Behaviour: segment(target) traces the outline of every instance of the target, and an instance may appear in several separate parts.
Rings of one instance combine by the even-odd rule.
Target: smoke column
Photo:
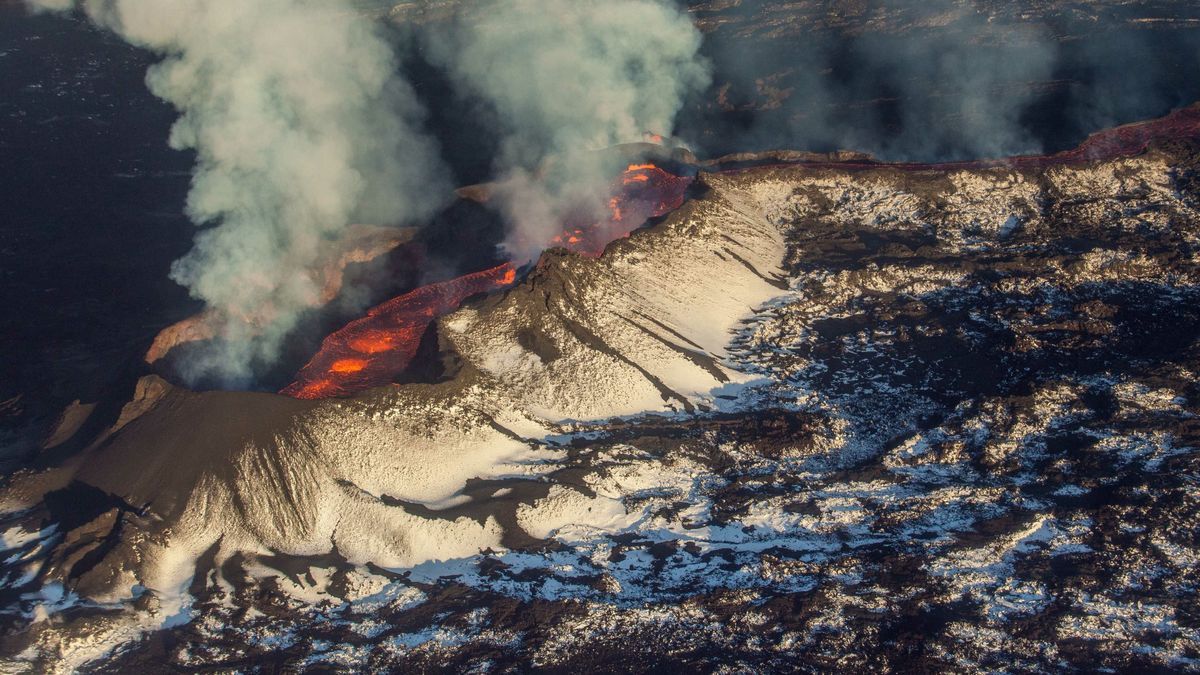
[[[446,191],[437,147],[421,130],[425,113],[407,83],[398,76],[397,59],[373,22],[355,13],[351,0],[28,0],[33,10],[83,10],[94,22],[121,35],[126,41],[165,56],[146,76],[151,91],[176,106],[181,115],[169,138],[173,148],[194,150],[198,158],[187,206],[189,218],[203,227],[191,252],[172,266],[171,276],[206,304],[220,323],[224,347],[213,347],[187,364],[191,378],[215,378],[229,385],[245,384],[255,365],[272,362],[283,339],[304,310],[320,303],[322,254],[350,222],[399,224],[429,217]]]
[[[461,94],[482,103],[494,113],[503,140],[496,172],[501,178],[497,196],[513,228],[506,245],[514,260],[523,261],[538,253],[560,226],[565,210],[587,202],[599,208],[602,194],[618,166],[595,151],[619,143],[641,140],[644,131],[669,134],[686,95],[708,86],[709,66],[699,55],[701,36],[687,16],[671,5],[654,0],[621,0],[599,3],[570,0],[496,0],[471,6],[449,30],[434,32],[427,41],[432,58],[448,70]]]

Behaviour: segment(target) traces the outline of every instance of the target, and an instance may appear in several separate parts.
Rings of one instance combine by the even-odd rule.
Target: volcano
[[[71,21],[38,15],[26,30],[0,16],[0,65],[9,86],[0,108],[7,203],[0,226],[0,284],[9,321],[0,342],[0,456],[20,457],[0,479],[0,672],[1192,672],[1200,662],[1200,106],[1169,111],[1200,98],[1200,4],[1156,0],[883,2],[726,0],[686,3],[713,85],[687,94],[656,77],[675,32],[644,39],[618,22],[572,34],[556,5],[627,20],[629,2],[256,3],[227,50],[212,22],[140,22],[161,4],[94,0],[0,1],[0,12],[30,4],[79,6]],[[181,110],[146,98],[145,70],[158,61],[82,20],[102,9],[131,30],[206,29],[188,45],[254,74],[256,46],[298,83],[194,72],[215,90],[193,101],[219,114],[225,91],[270,113],[337,65],[287,58],[323,44],[292,12],[316,4],[378,15],[396,58],[359,75],[401,72],[413,87],[382,91],[380,113],[411,110],[447,165],[432,214],[410,220],[368,198],[348,221],[418,228],[351,226],[311,242],[322,255],[261,271],[306,288],[299,324],[279,337],[268,301],[233,313],[201,310],[165,273],[217,221],[194,228],[186,200],[198,156],[164,144]],[[241,167],[279,163],[298,195],[352,201],[356,180],[308,186],[354,157],[330,135],[362,126],[340,113],[334,126],[304,121]],[[523,4],[576,45],[533,37],[484,59],[473,88],[433,42]],[[193,368],[248,333],[279,344],[243,380],[194,379]],[[391,152],[386,132],[366,140],[404,168],[394,175],[361,166],[389,203],[410,178],[434,177],[417,153]],[[614,133],[579,133],[632,99],[666,107],[683,95],[672,119],[621,122]],[[242,131],[215,135],[223,157],[273,139],[256,117],[231,115]],[[372,93],[324,85],[305,101],[331,113]],[[599,45],[606,66],[632,51],[615,81],[570,59]],[[508,57],[555,65],[561,88],[530,68],[505,75]],[[176,53],[151,79],[157,91],[182,64]],[[195,3],[191,19],[237,1]],[[271,197],[241,177],[228,187]],[[626,98],[622,80],[649,95]]]

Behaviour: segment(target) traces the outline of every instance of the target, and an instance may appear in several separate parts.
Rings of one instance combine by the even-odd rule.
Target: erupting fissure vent
[[[673,174],[653,164],[630,164],[611,187],[607,207],[607,219],[600,222],[584,218],[567,222],[563,231],[551,239],[550,245],[564,248],[593,257],[599,256],[610,242],[627,236],[649,218],[663,215],[681,206],[687,189],[694,178]]]
[[[279,393],[297,398],[312,399],[348,396],[360,391],[392,382],[406,370],[417,353],[422,337],[430,324],[439,317],[457,309],[466,298],[476,294],[503,289],[516,281],[516,266],[507,263],[491,269],[422,287],[373,308],[366,315],[327,337],[318,352],[298,373],[295,381]],[[547,243],[590,256],[599,256],[610,241],[627,236],[649,218],[663,215],[680,206],[693,178],[675,175],[652,164],[631,164],[611,186],[607,218],[602,221],[581,218],[576,222],[568,222],[564,230]]]

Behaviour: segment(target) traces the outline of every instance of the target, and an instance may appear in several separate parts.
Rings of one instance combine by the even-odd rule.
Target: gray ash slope
[[[439,338],[460,369],[447,383],[380,388],[352,400],[294,404],[255,394],[193,394],[147,379],[115,434],[56,469],[18,476],[5,487],[7,664],[14,669],[464,670],[701,668],[1011,670],[1200,668],[1197,416],[1200,319],[1200,142],[1169,138],[1134,156],[1087,162],[962,166],[779,166],[700,176],[706,192],[654,226],[612,246],[597,260],[550,252],[518,288],[467,307],[439,323]],[[91,498],[90,513],[55,525],[56,502]]]

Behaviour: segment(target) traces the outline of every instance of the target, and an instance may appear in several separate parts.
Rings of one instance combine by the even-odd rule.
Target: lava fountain
[[[298,373],[294,382],[281,390],[282,394],[303,399],[342,397],[370,388],[389,384],[408,368],[429,325],[439,317],[456,310],[469,296],[504,289],[516,281],[517,269],[511,262],[493,268],[468,274],[451,280],[424,286],[370,309],[366,315],[325,338],[318,352]],[[682,205],[686,191],[694,179],[688,176],[678,176],[653,164],[630,164],[611,185],[606,217],[569,219],[562,232],[551,239],[548,246],[565,248],[583,255],[598,257],[611,241],[627,236],[649,218],[663,215]]]

